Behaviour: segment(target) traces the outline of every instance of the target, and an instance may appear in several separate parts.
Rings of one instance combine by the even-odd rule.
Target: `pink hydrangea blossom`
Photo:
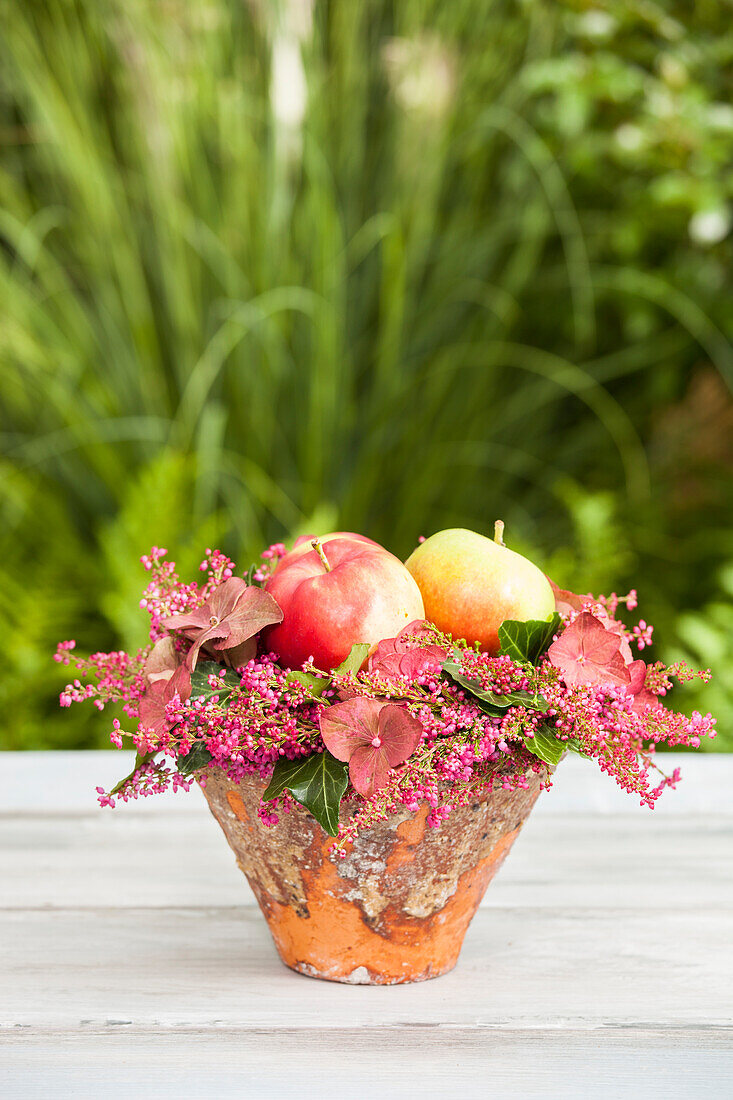
[[[177,698],[181,702],[188,701],[191,693],[191,682],[189,670],[185,665],[180,665],[168,679],[158,679],[151,683],[139,704],[140,724],[147,734],[152,734],[156,737],[160,737],[167,733],[170,724],[167,717],[167,706]]]
[[[321,713],[319,722],[321,735],[326,748],[339,760],[348,761],[350,778],[355,790],[367,798],[386,785],[390,770],[408,759],[419,743],[423,733],[423,726],[405,707],[382,703],[375,698],[356,697],[334,705]]]
[[[550,662],[560,673],[568,686],[587,684],[630,684],[630,676],[621,652],[621,638],[614,632],[610,630],[595,616],[587,612],[582,612],[549,647],[547,655]]]
[[[448,657],[448,650],[436,644],[430,644],[435,638],[434,630],[423,620],[415,620],[409,624],[394,638],[380,641],[368,661],[368,671],[390,676],[402,677],[407,680],[416,680],[423,674],[439,671],[441,663]]]
[[[194,643],[189,652],[187,662],[191,670],[195,669],[201,647],[206,645],[217,652],[227,652],[231,664],[237,668],[256,654],[255,635],[266,626],[281,622],[284,615],[273,597],[259,587],[249,586],[240,578],[230,577],[217,587],[209,598],[199,607],[184,613],[162,619],[160,624],[168,630],[180,631]]]
[[[181,657],[176,648],[172,637],[166,636],[156,642],[145,661],[143,668],[143,675],[150,685],[159,680],[168,681],[182,662]]]

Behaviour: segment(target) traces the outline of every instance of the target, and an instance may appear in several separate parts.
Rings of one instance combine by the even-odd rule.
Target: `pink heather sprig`
[[[641,651],[652,644],[652,639],[653,627],[647,624],[644,620],[640,620],[638,624],[633,627],[632,633],[638,648]]]
[[[502,695],[517,691],[527,691],[532,684],[528,676],[528,667],[517,663],[507,656],[489,657],[484,654],[470,650],[464,650],[461,659],[462,669],[468,678],[480,684],[483,689],[498,695]]]
[[[68,666],[71,660],[70,654],[76,648],[76,641],[74,640],[65,641],[59,642],[53,660]]]
[[[167,549],[153,547],[149,555],[142,555],[141,562],[145,570],[151,574],[151,579],[143,594],[139,606],[151,615],[150,637],[153,642],[167,635],[161,624],[162,619],[187,612],[201,606],[221,583],[234,575],[234,562],[220,551],[207,548],[205,556],[198,569],[208,575],[201,586],[194,583],[184,584],[177,575],[174,562],[166,560]]]
[[[614,592],[607,596],[601,595],[597,597],[597,602],[605,608],[610,618],[615,618],[617,609],[619,604],[624,604],[629,611],[634,610],[638,605],[638,598],[636,589],[632,589],[624,596],[619,596]]]
[[[59,700],[61,707],[68,707],[74,702],[91,700],[97,709],[102,710],[108,702],[122,702],[125,713],[131,717],[138,717],[137,706],[147,687],[142,674],[144,652],[131,656],[122,650],[108,653],[96,653],[87,658],[69,656],[73,643],[61,643],[65,646],[61,662],[68,665],[72,659],[80,676],[67,685],[60,695]],[[87,678],[94,678],[86,682],[81,681]]]
[[[259,583],[265,582],[273,572],[280,560],[287,552],[284,544],[280,542],[272,544],[261,553],[262,562],[253,573],[253,579]]]
[[[171,615],[180,614],[198,607],[203,601],[198,585],[194,583],[186,585],[181,582],[175,570],[175,563],[164,560],[165,550],[154,548],[150,555],[141,557],[141,561],[146,571],[152,574],[151,580],[145,590],[139,604],[140,608],[147,611],[151,617],[150,637],[153,642],[167,634],[160,621]]]
[[[666,677],[676,679],[679,683],[689,682],[695,679],[699,679],[703,682],[708,683],[712,677],[711,669],[696,670],[692,669],[683,661],[678,661],[666,668]],[[660,661],[655,665],[649,667],[665,669]]]
[[[649,767],[657,767],[651,756],[656,745],[663,742],[670,747],[684,746],[699,747],[703,737],[715,737],[715,719],[709,714],[704,716],[695,711],[690,719],[658,705],[648,704],[638,709],[634,707],[634,698],[624,686],[611,684],[567,687],[547,661],[539,669],[538,689],[551,705],[547,716],[560,742],[571,742],[584,754],[596,760],[602,771],[611,774],[621,788],[639,795],[642,805],[652,806],[666,785],[652,789],[647,782]],[[661,687],[657,671],[656,686]]]
[[[206,598],[215,586],[234,575],[234,562],[220,551],[207,548],[205,552],[205,556],[199,567],[199,571],[208,573],[208,579],[205,586],[208,590],[203,593]]]
[[[125,803],[140,798],[162,793],[166,791],[190,790],[194,782],[193,778],[181,775],[176,769],[147,760],[113,793],[105,791],[101,786],[96,788],[100,806],[114,808],[118,799]]]

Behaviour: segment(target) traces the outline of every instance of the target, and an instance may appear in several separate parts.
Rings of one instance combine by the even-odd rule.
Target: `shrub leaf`
[[[500,643],[499,655],[506,655],[519,662],[536,664],[549,646],[562,621],[560,616],[556,611],[548,621],[529,620],[525,622],[513,620],[505,620],[499,628],[498,634]]]
[[[524,743],[526,748],[545,763],[554,766],[558,764],[567,746],[561,742],[546,728],[539,727],[535,732],[534,736],[525,738]]]
[[[459,663],[453,660],[446,660],[442,666],[443,672],[451,679],[471,695],[474,701],[484,710],[489,713],[496,714],[513,706],[522,706],[532,709],[542,711],[548,709],[549,704],[545,698],[537,692],[517,691],[499,695],[483,689],[480,683],[465,676]]]
[[[263,801],[269,801],[281,795],[285,789],[289,790],[295,800],[308,810],[330,836],[336,836],[338,831],[340,802],[348,784],[348,764],[338,761],[328,750],[308,757],[294,760],[281,759],[276,763],[271,780],[263,796]]]

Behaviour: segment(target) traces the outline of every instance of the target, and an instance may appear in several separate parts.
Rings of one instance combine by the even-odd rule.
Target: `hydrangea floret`
[[[500,652],[491,656],[420,621],[408,624],[397,637],[380,642],[370,654],[368,645],[357,645],[339,668],[324,671],[307,662],[300,670],[282,668],[263,642],[263,629],[282,620],[281,608],[262,587],[286,549],[277,543],[242,577],[229,557],[208,549],[200,570],[207,575],[200,585],[181,582],[166,550],[155,547],[141,561],[150,578],[140,605],[150,616],[150,644],[133,654],[118,651],[78,657],[73,640],[60,642],[54,660],[76,667],[77,677],[60,693],[61,706],[88,699],[100,710],[110,703],[121,704],[126,729],[116,717],[110,736],[113,745],[137,749],[134,770],[111,791],[97,788],[102,806],[205,782],[211,768],[220,768],[234,783],[254,774],[264,782],[259,817],[270,827],[300,802],[335,839],[335,850],[343,855],[359,831],[399,810],[429,804],[428,824],[437,827],[452,810],[491,789],[520,790],[534,772],[548,788],[556,765],[568,750],[589,758],[645,806],[653,807],[663,790],[679,782],[679,768],[667,776],[658,765],[657,745],[695,747],[715,735],[715,718],[695,711],[689,718],[665,706],[672,682],[711,674],[634,657],[651,644],[652,628],[643,620],[629,627],[617,617],[619,606],[634,610],[637,597],[579,595],[554,586],[557,610],[549,622],[505,622],[499,630]]]

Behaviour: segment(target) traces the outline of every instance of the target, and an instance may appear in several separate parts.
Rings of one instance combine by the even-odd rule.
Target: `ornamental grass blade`
[[[263,795],[263,801],[269,801],[279,796],[287,789],[296,801],[309,811],[329,835],[336,836],[338,831],[340,802],[348,784],[348,765],[337,760],[328,751],[293,760],[281,759],[276,763],[271,780]]]

